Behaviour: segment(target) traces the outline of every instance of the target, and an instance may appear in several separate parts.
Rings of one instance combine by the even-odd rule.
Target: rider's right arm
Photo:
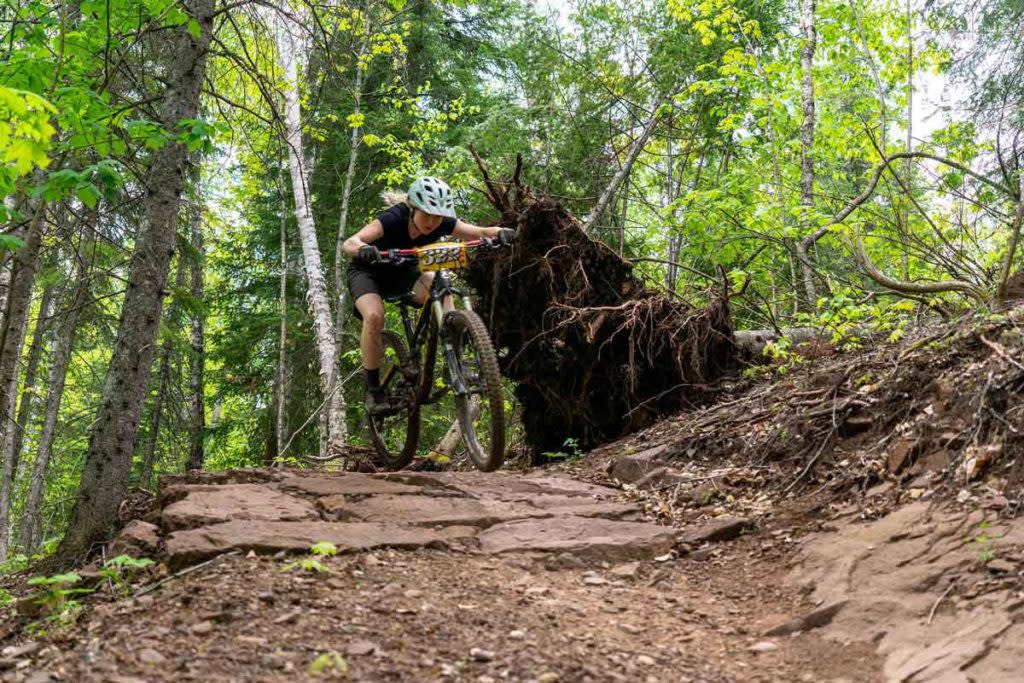
[[[381,238],[384,233],[384,228],[380,220],[377,219],[367,224],[356,233],[345,240],[343,247],[344,252],[351,258],[355,258],[358,254],[360,248],[365,245],[370,244]]]

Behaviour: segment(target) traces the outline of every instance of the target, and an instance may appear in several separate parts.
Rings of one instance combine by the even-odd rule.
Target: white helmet
[[[445,182],[435,177],[420,177],[413,182],[408,191],[408,202],[411,206],[419,209],[429,214],[455,218],[454,202],[451,190]]]

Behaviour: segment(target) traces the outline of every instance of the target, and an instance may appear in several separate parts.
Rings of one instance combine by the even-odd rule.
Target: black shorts
[[[416,268],[405,268],[395,269],[390,272],[373,271],[350,263],[347,273],[347,283],[356,317],[362,318],[354,304],[362,296],[369,293],[375,293],[383,298],[403,295],[412,292],[413,288],[421,274]]]

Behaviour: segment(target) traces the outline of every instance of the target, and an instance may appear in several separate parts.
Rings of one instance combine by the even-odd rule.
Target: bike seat
[[[399,304],[405,306],[419,306],[418,302],[414,298],[412,292],[394,295],[389,295],[382,298],[387,302]]]

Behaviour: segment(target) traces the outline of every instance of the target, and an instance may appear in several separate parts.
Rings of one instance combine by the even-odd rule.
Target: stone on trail
[[[320,473],[316,475],[290,474],[281,483],[282,488],[316,496],[361,496],[385,494],[421,494],[425,492],[422,487],[410,485],[382,477],[361,473],[347,473],[331,475]]]
[[[451,541],[472,536],[472,530],[457,526],[449,527],[440,531],[400,525],[362,522],[286,521],[256,521],[235,520],[199,528],[173,532],[165,541],[171,567],[182,567],[236,549],[251,549],[267,554],[278,552],[306,552],[314,544],[324,541],[332,542],[340,552],[362,550],[379,547],[411,548],[444,546]]]
[[[846,604],[847,600],[841,600],[818,608],[803,616],[790,620],[768,630],[763,634],[767,636],[778,636],[791,634],[797,632],[808,631],[829,624]]]
[[[163,488],[157,518],[162,529],[131,525],[124,532],[150,549],[164,547],[170,566],[178,568],[229,552],[272,554],[304,553],[321,540],[331,542],[342,552],[384,547],[403,548],[444,547],[453,542],[507,558],[522,558],[530,565],[544,557],[562,567],[594,562],[620,563],[654,557],[670,550],[675,541],[672,529],[638,521],[643,511],[638,505],[619,501],[617,490],[547,473],[403,472],[385,474],[246,471],[221,473],[217,477],[179,478]]]
[[[610,477],[624,483],[632,483],[636,482],[661,466],[659,457],[669,446],[665,444],[635,454],[618,457],[609,464],[608,471]]]
[[[169,531],[192,528],[222,522],[246,520],[285,521],[314,520],[320,517],[311,503],[260,484],[227,484],[219,486],[180,487],[185,493],[183,498],[165,507],[162,514],[163,526]]]
[[[581,497],[563,496],[540,496],[536,500],[516,502],[455,497],[439,497],[420,495],[379,495],[360,500],[352,500],[342,496],[329,496],[320,500],[320,505],[332,519],[400,523],[429,526],[459,524],[485,528],[501,522],[529,518],[571,514],[583,516],[619,517],[639,512],[635,505],[610,502],[592,502]]]
[[[747,519],[729,516],[723,516],[683,531],[678,538],[679,542],[691,545],[697,545],[704,542],[716,542],[732,540],[751,527],[751,521]]]
[[[108,556],[115,557],[123,554],[139,557],[156,552],[160,544],[160,529],[156,525],[140,520],[131,520],[118,534],[107,551]]]
[[[766,641],[760,641],[748,647],[748,651],[755,653],[763,653],[773,651],[778,649],[778,645],[772,641],[764,640]]]
[[[482,551],[489,554],[532,551],[567,552],[583,560],[617,562],[649,558],[664,553],[674,545],[674,533],[672,529],[652,524],[583,517],[566,516],[547,519],[532,519],[507,522],[492,527],[480,533],[478,537]]]

